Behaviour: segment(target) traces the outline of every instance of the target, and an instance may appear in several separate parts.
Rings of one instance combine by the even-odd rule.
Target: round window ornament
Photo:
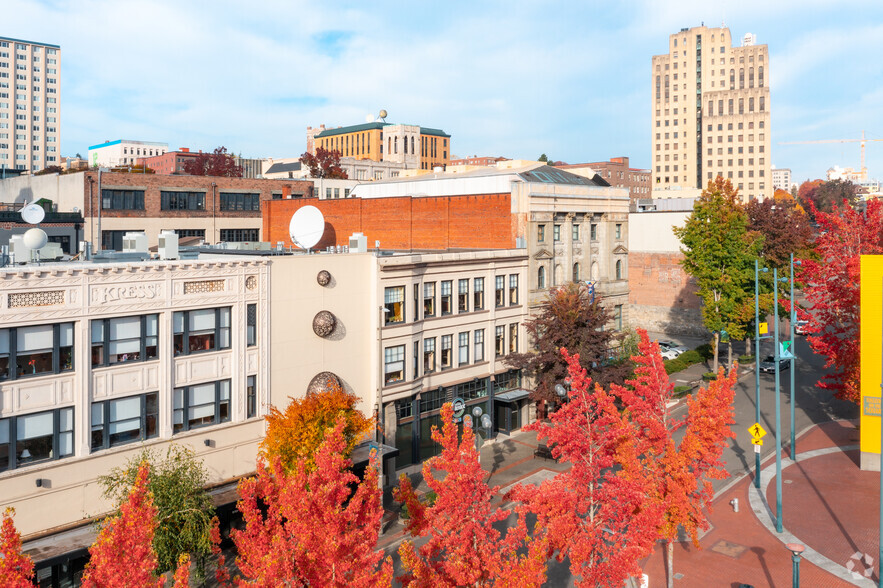
[[[327,286],[331,281],[331,274],[326,270],[321,270],[317,275],[317,283],[321,286]]]
[[[256,289],[257,285],[257,280],[256,276],[247,276],[245,283],[245,285],[248,290],[252,290]]]
[[[307,394],[317,393],[329,390],[332,386],[342,387],[339,379],[337,375],[328,371],[323,371],[314,376],[307,387]]]
[[[315,334],[321,337],[328,337],[333,332],[336,325],[336,318],[330,311],[323,310],[316,314],[313,320],[312,326]]]

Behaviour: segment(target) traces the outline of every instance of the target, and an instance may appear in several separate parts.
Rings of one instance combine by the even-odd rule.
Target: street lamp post
[[[759,271],[768,272],[767,268],[760,269],[758,260],[756,258],[755,263],[755,374],[756,378],[755,397],[755,411],[756,415],[755,422],[760,423],[760,408],[759,404],[760,400],[760,344],[759,321]],[[761,459],[760,452],[755,452],[755,459],[756,472],[755,479],[755,487],[760,489],[760,469]]]
[[[799,588],[799,569],[801,553],[806,549],[803,545],[796,543],[789,543],[785,545],[787,549],[792,552],[792,566],[793,570],[792,577],[792,584],[793,588]]]
[[[795,419],[795,380],[796,358],[796,348],[794,324],[796,320],[796,305],[794,301],[794,265],[801,265],[800,259],[795,262],[793,252],[790,255],[790,305],[791,309],[789,322],[790,326],[791,356],[790,363],[790,445],[791,459],[796,462]]]
[[[477,429],[482,428],[486,430],[488,437],[492,426],[492,422],[490,416],[484,412],[480,405],[475,405],[472,410],[472,414],[474,418],[472,429],[474,435],[479,465],[481,462],[481,457],[480,453],[481,447],[480,435]]]
[[[782,480],[781,457],[781,428],[780,365],[779,330],[778,291],[778,275],[777,268],[774,268],[774,331],[775,394],[776,441],[776,528],[779,533],[783,532],[782,507]]]

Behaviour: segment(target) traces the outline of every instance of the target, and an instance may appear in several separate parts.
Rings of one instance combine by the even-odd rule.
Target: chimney
[[[185,153],[189,153],[190,149],[189,148],[181,147],[179,149],[180,152]]]
[[[289,185],[283,185],[282,190],[282,195],[283,199],[290,199],[291,197],[291,186]]]

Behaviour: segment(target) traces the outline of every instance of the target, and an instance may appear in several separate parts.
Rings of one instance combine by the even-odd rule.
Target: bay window
[[[435,282],[424,283],[424,295],[423,299],[424,313],[424,318],[432,317],[435,316]]]
[[[387,385],[399,382],[404,381],[404,345],[385,348],[384,353],[384,381]]]
[[[452,281],[441,281],[441,315],[448,315],[452,313]]]
[[[385,323],[386,325],[404,322],[405,311],[404,310],[404,286],[386,287],[384,293]]]

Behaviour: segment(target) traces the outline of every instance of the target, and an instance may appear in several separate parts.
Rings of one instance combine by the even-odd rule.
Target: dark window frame
[[[257,303],[251,303],[246,305],[246,347],[257,346]]]
[[[206,191],[189,191],[163,190],[160,192],[161,210],[180,210],[205,211],[205,205]]]
[[[74,370],[75,350],[75,326],[73,322],[32,325],[0,329],[0,337],[6,332],[7,342],[6,353],[0,354],[0,381],[56,375]],[[20,353],[18,347],[18,330],[37,327],[52,327],[52,347],[45,350],[33,350]],[[51,353],[51,370],[35,373],[19,372],[18,357],[46,352]],[[70,345],[61,346],[61,330],[63,325],[69,325],[70,331]],[[62,355],[62,349],[69,349],[68,354],[63,360]],[[33,368],[36,369],[36,362]]]
[[[250,419],[258,416],[257,405],[257,375],[249,375],[246,379],[246,418]]]
[[[74,407],[62,407],[49,410],[15,415],[0,419],[0,431],[5,430],[5,442],[0,435],[0,472],[14,470],[32,465],[41,464],[73,456],[76,454],[74,446],[75,442],[74,434],[76,426]],[[53,429],[51,437],[50,457],[26,463],[21,463],[18,448],[19,441],[17,433],[19,419],[52,413],[53,423]],[[60,439],[62,434],[70,434],[70,452],[62,455],[60,449]],[[68,430],[60,430],[61,416],[63,412],[70,412],[69,421],[72,427]],[[6,463],[4,467],[2,460],[5,456]],[[5,453],[1,450],[5,447]]]
[[[446,280],[441,281],[440,290],[440,316],[452,315],[453,311],[453,307],[452,303],[453,297],[452,293],[453,287],[453,280]]]
[[[149,392],[142,394],[134,395],[95,402],[91,403],[90,422],[90,453],[91,453],[159,437],[159,392]],[[115,443],[111,443],[110,423],[111,403],[129,400],[134,398],[139,399],[139,417],[140,421],[138,437]],[[97,447],[95,442],[96,424],[93,419],[95,407],[99,407],[102,412],[102,422],[97,425],[101,427],[101,443]],[[151,395],[154,399],[153,412],[148,412],[148,399]],[[153,434],[150,433],[149,418],[153,416]]]
[[[473,279],[473,311],[480,311],[484,310],[484,277],[478,277]]]
[[[232,347],[231,331],[232,327],[232,306],[192,309],[184,311],[174,311],[172,322],[174,357],[227,350]],[[209,310],[215,310],[214,343],[210,349],[190,349],[190,312]],[[225,308],[228,312],[229,325],[225,327],[222,324],[222,312]],[[178,332],[175,323],[175,315],[182,315],[182,330]],[[222,337],[225,331],[227,344],[222,344]],[[179,352],[178,335],[181,335],[180,348]],[[183,342],[187,342],[186,347]]]
[[[103,367],[135,362],[154,361],[159,359],[159,314],[151,314],[97,319],[93,319],[90,323],[90,335],[91,367]],[[131,319],[140,318],[140,347],[138,359],[127,359],[122,361],[108,362],[109,355],[107,351],[111,343],[116,341],[110,339],[110,322],[122,319]],[[148,316],[156,317],[156,335],[147,335]],[[102,326],[102,340],[100,344],[93,341],[93,331],[99,322]],[[148,340],[151,336],[155,341],[155,351],[153,357],[148,357]],[[102,350],[101,361],[96,362],[95,348],[100,346]]]
[[[215,381],[174,388],[172,402],[172,436],[182,433],[231,421],[232,417],[232,382],[229,378]],[[214,384],[214,392],[212,421],[194,425],[186,417],[190,410],[198,406],[206,406],[206,404],[191,406],[189,401],[190,391],[194,388],[209,385]],[[222,383],[228,383],[228,396],[225,401],[222,397]],[[181,425],[175,424],[175,414],[180,410],[182,417]],[[175,406],[177,396],[180,391],[182,403],[180,408]],[[221,408],[226,402],[227,408],[226,418],[221,413]]]
[[[260,229],[254,228],[228,229],[220,229],[219,238],[220,242],[255,242],[260,241]]]
[[[145,210],[144,190],[124,190],[103,188],[101,195],[101,208],[105,210]]]
[[[260,204],[261,198],[261,193],[219,192],[219,210],[226,212],[236,212],[245,211],[252,212],[261,210]]]

